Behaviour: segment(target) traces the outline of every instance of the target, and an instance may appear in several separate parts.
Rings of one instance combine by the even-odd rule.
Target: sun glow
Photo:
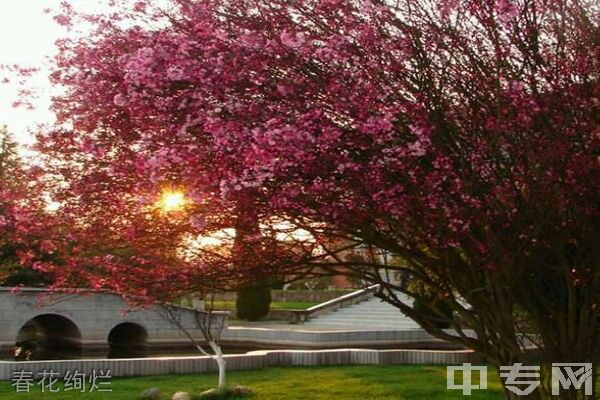
[[[184,207],[187,202],[185,196],[183,192],[179,191],[166,190],[162,194],[160,199],[158,205],[162,211],[167,212],[171,212],[180,210]]]

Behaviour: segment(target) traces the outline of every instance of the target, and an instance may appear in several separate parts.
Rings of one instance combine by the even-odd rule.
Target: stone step
[[[364,311],[391,312],[399,312],[399,309],[394,307],[372,307],[374,306],[366,307],[355,307],[354,306],[350,307],[336,310],[337,311],[351,311],[349,310],[357,311],[366,312]]]
[[[391,308],[395,309],[396,307],[388,303],[381,302],[377,303],[370,301],[366,301],[368,302],[364,302],[358,303],[347,308],[351,307],[356,308]],[[405,302],[410,304],[413,301],[407,300]]]
[[[377,314],[373,313],[367,314],[356,313],[333,313],[328,315],[324,315],[320,317],[315,317],[314,319],[320,318],[321,320],[345,318],[343,319],[353,319],[355,320],[359,318],[361,319],[365,318],[370,319],[393,320],[406,320],[406,317],[397,313],[395,314]]]
[[[404,317],[400,310],[396,309],[392,310],[367,310],[370,315],[394,316]],[[341,315],[339,314],[348,315],[352,315],[363,316],[367,314],[367,312],[363,310],[349,309],[342,310],[338,310],[328,314],[323,314],[323,316],[330,315]]]
[[[320,324],[318,325],[307,325],[307,327],[313,327],[338,329],[357,330],[369,331],[388,330],[395,330],[399,331],[412,330],[419,331],[423,330],[417,326],[406,325],[408,326],[388,324],[377,325],[369,324],[362,325],[356,324]]]
[[[368,308],[394,308],[396,307],[388,303],[381,303],[365,302],[361,302],[350,307],[354,307],[361,308],[363,307]]]
[[[348,319],[339,319],[335,320],[313,320],[306,323],[314,326],[320,324],[342,324],[349,325],[356,324],[365,325],[369,324],[378,325],[392,325],[413,326],[417,326],[417,324],[413,322],[409,321],[396,320],[396,321],[369,320],[360,321]]]
[[[409,318],[404,315],[395,307],[376,298],[371,299],[316,317],[306,322],[306,325],[313,326],[361,330],[404,330],[419,329],[419,326]],[[410,304],[411,300],[402,298],[403,300]]]
[[[328,321],[308,322],[307,325],[315,326],[324,325],[336,324],[343,325],[350,325],[373,326],[387,325],[392,326],[401,326],[406,327],[413,326],[417,326],[416,324],[408,322],[402,321],[359,321],[337,320],[330,320]]]

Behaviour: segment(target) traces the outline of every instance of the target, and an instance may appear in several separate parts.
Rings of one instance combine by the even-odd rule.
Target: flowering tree
[[[348,273],[381,285],[380,295],[433,334],[479,351],[494,366],[531,361],[537,345],[542,362],[587,362],[600,360],[599,323],[599,161],[600,130],[598,4],[583,0],[454,0],[344,1],[336,0],[208,1],[174,0],[161,9],[139,0],[132,9],[108,16],[84,16],[97,27],[91,34],[61,41],[54,81],[68,91],[54,102],[59,122],[56,131],[39,137],[40,147],[57,177],[56,197],[78,237],[103,250],[90,257],[82,245],[72,250],[78,260],[93,260],[94,268],[70,268],[96,284],[161,299],[199,285],[250,277],[297,264],[291,252],[283,258],[280,247],[261,232],[261,224],[278,219],[299,224],[317,238],[339,238],[329,243],[359,244],[385,250],[404,261],[390,266],[374,256],[371,261],[349,261],[336,256],[339,246],[320,246],[336,263],[313,262],[320,267]],[[191,263],[178,262],[182,236],[207,234],[235,228],[236,237],[226,257],[205,251]],[[188,193],[188,212],[177,218],[148,217],[160,191],[179,189]],[[449,319],[431,301],[432,313],[421,313],[399,299],[398,292],[441,299],[459,317],[448,321],[454,330],[440,330],[440,319]],[[419,284],[398,286],[383,278],[382,271],[407,271]],[[116,247],[125,237],[135,253],[123,253]],[[72,10],[67,6],[59,22],[73,24]],[[540,387],[530,398],[549,398],[548,387]],[[563,398],[581,398],[577,391],[563,391]]]
[[[5,127],[0,127],[0,285],[7,286],[29,285],[27,286],[49,284],[52,280],[51,276],[42,274],[34,269],[26,268],[25,265],[39,267],[43,262],[56,261],[53,257],[54,246],[51,240],[52,235],[46,234],[48,228],[46,224],[48,217],[40,194],[39,187],[34,186],[36,175],[39,171],[35,168],[27,168],[18,153],[18,146]]]

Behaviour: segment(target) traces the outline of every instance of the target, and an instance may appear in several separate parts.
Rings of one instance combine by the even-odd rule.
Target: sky
[[[19,88],[14,79],[8,84],[1,83],[6,74],[0,69],[0,126],[5,124],[21,144],[30,144],[34,140],[30,132],[40,124],[51,123],[55,118],[49,110],[52,95],[60,94],[60,90],[51,87],[48,78],[51,64],[49,58],[56,54],[55,40],[70,35],[68,31],[53,20],[52,16],[58,12],[60,4],[63,0],[0,0],[0,66],[17,64],[22,66],[39,68],[40,72],[30,80],[28,87],[34,89],[38,98],[34,103],[35,110],[20,108],[16,109],[11,106],[17,100]],[[75,10],[96,13],[102,13],[111,9],[109,6],[110,0],[68,0]],[[165,0],[153,0],[153,6],[166,6],[169,2]],[[78,26],[77,31],[85,31],[85,27]],[[122,0],[124,4],[131,4],[126,0]],[[48,14],[45,10],[51,10]]]
[[[29,67],[36,67],[41,69],[40,73],[35,76],[31,82],[40,98],[34,102],[35,110],[27,110],[23,108],[14,109],[11,104],[17,100],[18,87],[13,78],[9,84],[0,84],[0,125],[7,125],[10,132],[14,134],[17,140],[22,143],[32,143],[32,138],[28,131],[35,128],[37,124],[52,122],[54,115],[48,110],[51,95],[48,79],[49,64],[46,58],[55,53],[54,41],[65,34],[65,30],[53,21],[51,15],[43,13],[45,8],[56,8],[61,0],[24,0],[18,1],[0,0],[0,65],[10,65],[17,64]]]
[[[29,144],[33,142],[33,136],[29,133],[40,124],[50,123],[54,120],[54,116],[49,110],[51,96],[58,93],[57,89],[51,87],[48,78],[50,67],[50,62],[48,58],[56,54],[55,40],[68,35],[66,29],[55,22],[52,17],[53,12],[45,13],[46,9],[57,11],[62,0],[0,0],[0,65],[19,65],[39,68],[40,72],[31,79],[27,86],[34,89],[37,97],[33,104],[35,110],[28,110],[24,108],[13,109],[12,105],[18,98],[18,86],[13,78],[9,84],[0,84],[0,125],[7,125],[9,130],[21,144]],[[75,9],[81,9],[99,11],[107,9],[106,0],[69,0]],[[0,74],[0,81],[7,75]]]

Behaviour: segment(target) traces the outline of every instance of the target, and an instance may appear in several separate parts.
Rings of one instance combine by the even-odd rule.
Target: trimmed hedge
[[[259,286],[261,287],[250,288],[241,290],[237,293],[236,306],[236,314],[238,318],[250,321],[255,321],[260,319],[266,317],[269,312],[272,299],[271,294],[271,289],[267,286]]]

